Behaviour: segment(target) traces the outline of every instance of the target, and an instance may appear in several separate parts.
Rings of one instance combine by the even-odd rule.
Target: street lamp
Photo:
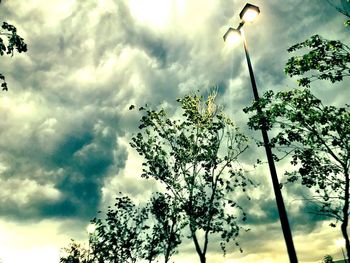
[[[230,27],[223,37],[225,42],[226,42],[231,45],[233,45],[241,41],[241,32],[238,30],[231,27]]]
[[[257,6],[247,3],[242,10],[239,15],[242,21],[247,22],[251,22],[257,17],[260,12],[259,6],[258,8]]]
[[[287,213],[285,207],[275,166],[272,151],[269,142],[266,126],[262,125],[261,127],[262,135],[266,153],[270,171],[275,197],[280,219],[282,229],[289,257],[291,263],[297,263],[298,261],[296,253],[288,220]],[[240,39],[243,43],[245,53],[253,92],[255,101],[259,101],[259,97],[254,74],[249,54],[246,40],[242,29],[243,25],[247,22],[251,22],[257,17],[261,10],[258,7],[251,4],[246,4],[240,14],[241,21],[237,29],[231,28],[230,27],[223,37],[225,42],[228,41],[232,43],[236,38]],[[258,107],[257,111],[260,113],[263,111]]]

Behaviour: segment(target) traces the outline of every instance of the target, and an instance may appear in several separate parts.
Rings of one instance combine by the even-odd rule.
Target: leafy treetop
[[[277,128],[275,135],[271,140],[271,146],[280,152],[282,156],[274,156],[278,160],[290,156],[290,162],[296,169],[285,173],[288,177],[288,182],[300,181],[302,185],[313,189],[312,194],[308,200],[318,207],[318,214],[332,218],[341,223],[341,230],[346,243],[347,252],[350,257],[350,244],[347,232],[349,214],[350,192],[350,106],[339,107],[323,105],[320,99],[314,96],[307,87],[275,93],[271,91],[266,92],[263,97],[245,110],[254,112],[258,108],[263,109],[250,118],[249,126],[254,129],[258,129],[262,124],[269,129]],[[333,222],[331,226],[336,226]]]
[[[0,29],[0,56],[9,55],[13,56],[15,51],[15,50],[19,53],[28,51],[27,50],[27,45],[24,41],[24,39],[17,34],[17,30],[16,27],[6,22],[3,22]],[[2,90],[6,91],[8,90],[4,75],[0,73],[0,77],[1,85]],[[3,36],[6,37],[5,40],[1,37]]]
[[[170,118],[164,109],[154,110],[147,107],[139,108],[144,114],[141,119],[140,132],[132,138],[131,146],[137,150],[140,155],[144,157],[142,177],[147,178],[153,178],[165,186],[166,192],[178,209],[179,213],[183,214],[183,223],[189,227],[190,235],[202,263],[205,262],[205,255],[208,249],[209,235],[221,235],[221,247],[225,253],[225,247],[228,242],[236,239],[241,228],[238,224],[240,206],[233,200],[233,194],[246,190],[247,185],[250,181],[239,167],[238,158],[247,147],[247,139],[215,103],[215,93],[206,98],[196,94],[188,95],[178,99],[183,113],[181,119]],[[241,219],[246,220],[245,212]]]
[[[305,87],[309,87],[311,82],[318,79],[321,80],[328,80],[332,82],[342,81],[345,76],[350,76],[350,48],[342,42],[335,40],[327,40],[318,35],[314,35],[303,42],[294,45],[288,49],[288,52],[293,52],[305,48],[311,50],[304,55],[291,57],[288,61],[285,68],[285,73],[292,77],[293,76],[303,76],[302,78],[298,80],[299,85]],[[307,72],[309,76],[304,76]]]

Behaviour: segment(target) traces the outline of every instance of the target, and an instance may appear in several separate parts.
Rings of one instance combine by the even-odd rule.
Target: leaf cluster
[[[350,116],[349,105],[342,107],[327,106],[323,105],[321,101],[311,93],[310,89],[296,89],[292,90],[274,93],[272,90],[268,92],[258,101],[251,106],[246,108],[244,112],[255,112],[248,122],[249,126],[254,129],[259,129],[263,120],[268,129],[276,128],[275,135],[271,140],[270,145],[280,152],[280,156],[275,158],[278,160],[289,156],[291,164],[296,167],[296,171],[290,171],[286,172],[289,182],[293,182],[300,179],[302,184],[310,188],[314,188],[318,195],[314,198],[321,202],[320,211],[325,214],[341,220],[340,212],[341,204],[344,200],[344,187],[347,180],[346,175],[348,171],[350,163]],[[261,109],[259,113],[255,113],[258,108]]]
[[[22,52],[26,52],[27,50],[27,45],[24,41],[24,39],[17,34],[17,30],[16,27],[6,22],[3,22],[3,23],[0,30],[0,35],[6,36],[8,41],[7,45],[6,46],[2,38],[0,38],[0,55],[2,56],[5,54],[13,56],[15,50],[20,53]]]
[[[177,253],[177,248],[181,243],[181,231],[184,226],[182,223],[182,216],[177,206],[173,201],[169,195],[157,192],[151,198],[149,205],[149,209],[153,223],[152,231],[148,237],[148,242],[145,247],[145,251],[147,251],[147,254],[145,258],[151,262],[151,260],[161,254],[163,254],[164,258],[164,262],[168,262],[170,258],[173,254]]]
[[[96,231],[92,240],[91,245],[95,262],[117,263],[128,262],[133,263],[142,257],[144,242],[144,232],[148,227],[145,223],[148,216],[144,208],[139,208],[132,202],[130,198],[126,196],[116,198],[115,208],[109,207],[104,220],[95,218],[91,222],[96,225]]]
[[[306,49],[310,51],[300,56],[293,56],[288,61],[285,68],[285,73],[291,76],[304,76],[298,80],[299,85],[303,87],[309,87],[311,82],[315,80],[330,80],[332,83],[342,81],[345,76],[350,76],[350,50],[348,46],[341,42],[336,40],[327,40],[318,35],[314,35],[303,42],[294,45],[287,50],[291,53],[299,50]]]
[[[132,200],[126,196],[117,197],[114,208],[109,207],[105,219],[96,218],[91,221],[96,226],[96,230],[91,239],[92,258],[93,262],[117,262],[128,262],[133,263],[139,260],[145,260],[152,262],[161,255],[164,255],[166,263],[176,251],[177,246],[181,243],[179,229],[180,231],[179,217],[167,196],[160,193],[155,193],[148,204],[136,206]]]
[[[0,56],[9,55],[13,56],[15,50],[20,53],[22,52],[26,52],[27,50],[27,45],[24,41],[24,39],[17,34],[17,30],[16,27],[4,21],[0,28]],[[0,80],[2,81],[1,88],[6,91],[8,90],[4,75],[0,73]],[[4,42],[4,40],[1,36],[5,36],[6,38]]]
[[[329,255],[325,255],[322,262],[325,263],[333,263],[334,261],[333,262],[333,257]]]
[[[63,249],[63,253],[66,255],[60,257],[60,263],[92,263],[88,258],[88,250],[84,248],[84,247],[73,240],[71,240],[71,242],[67,247]]]
[[[207,98],[194,94],[178,99],[182,109],[182,118],[176,119],[170,118],[164,109],[154,110],[146,106],[139,109],[143,114],[140,121],[140,131],[132,138],[131,145],[144,159],[142,177],[147,178],[152,178],[165,185],[167,192],[178,206],[179,212],[183,213],[185,219],[184,223],[189,226],[192,235],[188,236],[194,240],[198,253],[199,247],[197,237],[199,231],[204,232],[206,241],[209,234],[220,233],[222,240],[222,248],[225,252],[225,244],[238,236],[239,229],[236,209],[241,210],[241,207],[231,200],[232,194],[238,190],[246,191],[246,186],[252,182],[244,176],[243,170],[238,168],[237,158],[247,147],[247,138],[235,127],[233,123],[214,102],[216,94],[212,94]],[[205,240],[202,253],[205,253],[207,245]],[[241,219],[246,220],[244,212]]]

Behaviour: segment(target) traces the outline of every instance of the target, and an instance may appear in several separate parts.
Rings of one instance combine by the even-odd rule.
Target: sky
[[[140,178],[142,160],[129,145],[130,137],[136,133],[140,116],[137,112],[127,110],[131,104],[140,106],[146,103],[154,107],[163,106],[174,112],[177,106],[176,99],[197,90],[205,92],[216,86],[219,90],[218,101],[241,129],[254,138],[259,138],[260,133],[251,131],[246,127],[247,117],[242,111],[253,99],[242,46],[227,47],[221,38],[230,26],[235,27],[239,24],[239,13],[246,2],[238,0],[50,0],[4,0],[0,5],[0,19],[15,25],[28,46],[28,52],[0,59],[0,69],[7,79],[9,91],[0,93],[0,258],[5,263],[58,263],[60,249],[68,244],[71,238],[86,244],[88,237],[86,227],[97,212],[111,204],[119,191],[127,194],[135,200],[141,200],[157,189],[154,182]],[[337,39],[349,44],[348,29],[343,24],[346,18],[324,0],[253,0],[249,2],[260,7],[261,12],[255,22],[244,26],[245,32],[260,94],[269,89],[278,90],[296,87],[296,80],[287,77],[282,70],[289,56],[286,48],[315,34],[319,34],[328,39]],[[224,258],[218,246],[212,244],[208,253],[208,262],[229,263],[247,263],[251,262],[274,263],[288,261],[267,167],[263,165],[248,172],[262,186],[251,190],[252,201],[247,203],[249,231],[239,238],[244,252],[230,250]],[[301,200],[306,190],[296,185],[282,189],[299,260],[304,263],[319,262],[326,253],[341,259],[341,251],[335,241],[341,237],[340,230],[328,227],[330,222],[311,213],[312,207]],[[349,96],[345,81],[330,88],[328,83],[316,82],[315,92],[327,103],[340,106],[345,104]],[[174,260],[181,263],[198,260],[191,242],[185,242]],[[252,165],[258,155],[264,159],[263,148],[255,148],[253,139],[250,153],[245,156],[244,164]],[[287,166],[277,163],[280,177]],[[333,0],[334,5],[342,5],[345,0]]]

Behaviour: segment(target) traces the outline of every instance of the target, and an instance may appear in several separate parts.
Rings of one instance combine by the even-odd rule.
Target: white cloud
[[[53,185],[40,185],[35,181],[27,179],[21,180],[23,179],[17,179],[15,178],[13,179],[10,178],[6,180],[0,180],[1,185],[2,185],[4,190],[0,194],[0,198],[2,202],[6,202],[11,204],[15,204],[19,208],[23,206],[28,204],[31,199],[39,199],[39,195],[41,199],[54,200],[58,200],[60,197],[60,192],[56,189],[55,189]],[[19,191],[13,192],[14,189],[22,189]]]
[[[56,263],[59,261],[60,247],[68,244],[69,240],[65,235],[65,233],[60,232],[60,227],[63,222],[53,221],[45,221],[28,223],[23,225],[19,225],[15,223],[11,223],[7,221],[1,220],[0,223],[0,230],[1,234],[0,239],[0,259],[5,263],[25,262],[32,263]]]

